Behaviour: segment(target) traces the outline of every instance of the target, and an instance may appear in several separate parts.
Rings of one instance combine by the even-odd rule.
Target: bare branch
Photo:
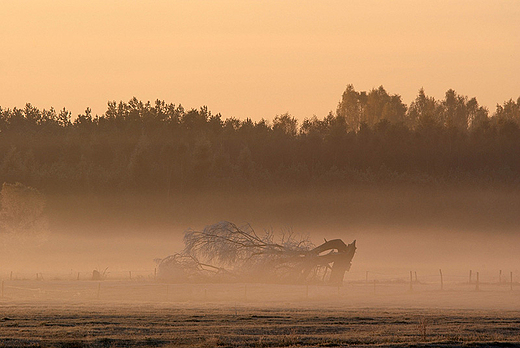
[[[282,234],[279,243],[274,242],[274,233],[270,230],[266,230],[263,236],[259,236],[249,224],[239,227],[231,222],[223,221],[216,224],[207,226],[201,231],[189,230],[185,232],[184,241],[185,247],[182,253],[170,256],[160,261],[158,269],[164,269],[179,280],[190,280],[194,278],[217,274],[237,277],[243,280],[295,282],[314,281],[323,281],[328,274],[326,270],[330,269],[330,282],[338,283],[342,281],[344,272],[348,270],[355,251],[355,242],[348,246],[340,240],[330,240],[317,247],[312,244],[308,237],[303,238],[290,231]]]

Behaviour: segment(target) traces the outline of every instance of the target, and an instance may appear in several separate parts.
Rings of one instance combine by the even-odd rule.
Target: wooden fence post
[[[479,285],[479,272],[476,272],[476,291],[479,291],[480,290]]]
[[[472,282],[472,270],[470,270],[469,273],[469,284],[473,283]]]
[[[502,270],[499,270],[499,283],[502,283]]]
[[[439,269],[440,274],[441,288],[441,292],[443,289],[443,278],[442,269]]]

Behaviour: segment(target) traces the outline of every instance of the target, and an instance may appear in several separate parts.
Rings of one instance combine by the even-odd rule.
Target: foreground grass
[[[460,346],[520,346],[520,313],[515,311],[500,311],[401,309],[349,309],[289,307],[285,308],[243,307],[220,305],[193,306],[188,304],[135,304],[131,305],[75,304],[17,304],[3,306],[0,310],[0,347],[210,347],[278,347],[397,346],[451,347]]]

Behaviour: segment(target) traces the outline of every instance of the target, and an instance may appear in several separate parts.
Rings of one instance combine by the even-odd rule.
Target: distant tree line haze
[[[412,183],[422,185],[461,183],[472,185],[512,185],[519,187],[520,181],[520,99],[506,101],[491,113],[475,99],[460,95],[450,88],[441,101],[426,95],[422,89],[408,107],[397,94],[389,94],[382,86],[368,91],[356,91],[352,85],[348,85],[335,111],[322,118],[315,116],[300,122],[289,114],[278,115],[272,121],[230,118],[214,114],[205,107],[190,110],[160,100],[145,103],[134,98],[127,102],[109,102],[105,114],[93,116],[89,108],[74,119],[68,110],[41,110],[28,103],[24,108],[0,109],[0,182],[21,183],[47,193],[75,193],[126,192],[159,193],[168,196],[180,192],[211,189],[240,190],[329,185],[356,185],[368,183]]]
[[[45,197],[37,190],[19,183],[11,184],[3,183],[0,193],[0,250],[5,253],[7,251],[2,249],[2,247],[11,247],[18,244],[37,244],[43,242],[47,237],[48,223],[47,218],[44,213],[45,201]]]

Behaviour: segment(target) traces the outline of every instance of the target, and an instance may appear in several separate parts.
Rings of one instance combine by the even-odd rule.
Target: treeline
[[[420,90],[415,100],[407,107],[398,95],[390,95],[383,87],[360,93],[350,84],[343,94],[336,110],[323,118],[313,117],[300,122],[289,114],[278,115],[272,121],[229,118],[211,112],[206,108],[186,110],[181,106],[160,101],[144,103],[134,98],[127,103],[109,102],[105,114],[93,116],[89,108],[74,119],[68,110],[41,110],[28,104],[22,109],[0,109],[0,182],[17,182],[49,192],[143,192],[170,195],[191,190],[268,188],[342,184],[409,182],[424,184],[447,183],[496,183],[519,186],[520,180],[520,99],[504,102],[491,114],[476,101],[449,89],[443,100],[437,100]]]

